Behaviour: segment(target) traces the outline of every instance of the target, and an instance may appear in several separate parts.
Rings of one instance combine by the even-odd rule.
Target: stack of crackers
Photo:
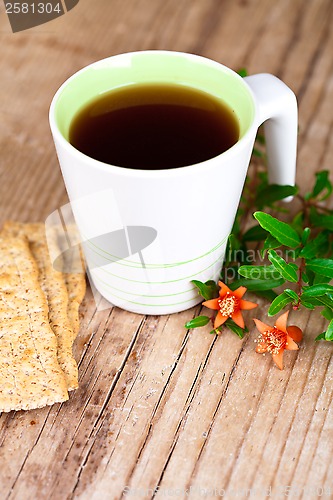
[[[28,410],[68,400],[68,391],[78,388],[78,368],[72,353],[73,344],[79,329],[79,308],[85,293],[85,273],[62,272],[54,268],[50,256],[50,244],[56,247],[59,243],[56,232],[52,241],[46,239],[44,224],[27,224],[7,222],[0,234],[0,412],[7,412],[14,410]]]

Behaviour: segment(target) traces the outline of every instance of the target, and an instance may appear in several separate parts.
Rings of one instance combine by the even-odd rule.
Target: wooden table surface
[[[333,498],[332,459],[333,447],[332,386],[333,373],[332,346],[327,343],[313,341],[325,322],[321,316],[307,312],[297,313],[297,324],[304,329],[305,337],[299,352],[285,355],[285,371],[279,371],[273,364],[270,356],[262,357],[254,352],[256,334],[253,328],[242,341],[227,331],[220,338],[209,335],[210,327],[188,332],[183,324],[199,312],[200,307],[169,316],[142,316],[111,307],[99,311],[89,289],[82,307],[82,324],[75,346],[75,356],[79,364],[80,388],[72,393],[68,402],[39,410],[4,413],[0,418],[0,499],[117,499],[123,495],[135,498],[214,498],[282,498],[288,495],[295,498]],[[332,171],[333,161],[332,119],[333,113],[333,21],[331,0],[82,0],[68,14],[39,27],[13,35],[2,2],[0,8],[0,220],[42,221],[67,200],[48,124],[48,106],[58,86],[74,72],[93,61],[118,53],[146,49],[166,49],[192,52],[212,58],[236,69],[246,67],[249,73],[270,72],[280,77],[296,92],[299,104],[298,181],[303,191],[309,189],[314,172],[324,168]],[[261,301],[258,314],[263,320],[268,303]]]

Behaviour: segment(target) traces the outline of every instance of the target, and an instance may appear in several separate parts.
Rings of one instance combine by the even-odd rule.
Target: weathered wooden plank
[[[253,352],[253,345],[247,344],[234,373],[225,401],[216,417],[208,440],[195,469],[192,484],[197,487],[223,486],[226,490],[236,488],[238,484],[245,488],[257,488],[258,498],[265,496],[259,494],[275,483],[276,472],[289,440],[294,449],[301,438],[302,429],[297,429],[297,434],[290,431],[305,390],[311,383],[308,377],[314,362],[319,380],[325,376],[326,362],[317,367],[318,362],[313,360],[316,347],[309,338],[306,345],[307,351],[305,356],[301,358],[304,345],[298,358],[285,356],[285,370],[281,372],[277,371],[268,356],[266,360],[256,360],[257,354]],[[306,421],[312,417],[312,405],[308,404],[302,417]],[[313,390],[318,394],[319,389],[315,378]],[[288,478],[284,479],[277,484],[288,485]],[[303,316],[303,322],[307,318]],[[212,462],[215,466],[211,467]]]
[[[155,488],[159,486],[166,489],[176,486],[185,489],[210,433],[212,424],[225,396],[246,340],[242,341],[234,336],[226,334],[214,339],[207,350],[206,344],[210,337],[208,329],[193,331],[183,356],[183,365],[175,376],[176,380],[172,381],[169,389],[167,409],[155,424],[154,430],[156,435],[152,434],[139,459],[129,486],[133,490],[141,488]],[[192,381],[191,391],[187,390],[187,400],[183,392],[184,380]],[[197,351],[205,355],[199,365],[191,353]],[[174,429],[170,429],[170,413],[179,423]],[[197,373],[193,373],[191,378],[189,371],[193,363],[197,369]],[[181,413],[175,415],[174,407],[181,409]],[[164,439],[157,439],[162,435]]]
[[[188,313],[180,313],[169,317],[165,316],[160,318],[152,317],[148,318],[137,340],[138,345],[134,344],[132,355],[137,363],[135,375],[129,375],[129,368],[125,366],[105,413],[102,425],[95,437],[95,441],[89,452],[93,464],[95,455],[100,455],[101,440],[104,441],[103,466],[95,473],[94,468],[87,464],[80,476],[80,480],[75,491],[79,495],[84,493],[97,498],[106,495],[111,481],[115,492],[120,493],[126,485],[141,450],[144,446],[148,435],[156,417],[156,411],[161,411],[165,403],[164,395],[174,371],[178,368],[179,358],[182,354],[187,335],[184,325]],[[111,435],[108,440],[104,440],[104,435],[109,431]],[[192,379],[183,382],[191,385]],[[118,394],[122,394],[122,400]]]
[[[194,314],[193,310],[169,317],[145,318],[118,310],[97,311],[92,296],[88,295],[82,310],[82,325],[75,349],[75,356],[80,362],[80,388],[65,405],[28,413],[20,412],[0,416],[0,476],[2,496],[14,498],[120,498],[123,488],[161,488],[160,498],[167,488],[194,488],[191,498],[200,498],[200,488],[222,487],[230,492],[238,488],[252,488],[259,498],[268,487],[276,488],[290,484],[295,488],[319,486],[333,487],[328,465],[332,457],[332,348],[324,343],[314,344],[313,338],[321,327],[322,318],[305,312],[293,316],[305,330],[306,339],[298,353],[285,353],[285,372],[279,372],[270,360],[254,353],[254,329],[243,342],[228,333],[216,339],[209,335],[209,328],[186,333],[183,323]],[[50,135],[47,116],[50,99],[62,81],[84,65],[112,54],[131,50],[160,48],[196,52],[220,61],[236,69],[245,65],[251,73],[263,71],[273,72],[284,79],[298,94],[300,107],[299,165],[298,178],[302,190],[307,191],[314,172],[322,167],[332,170],[333,152],[332,129],[332,36],[332,4],[329,0],[289,1],[177,0],[136,1],[100,0],[97,6],[82,1],[66,16],[28,32],[12,35],[2,10],[0,21],[1,54],[0,135],[0,219],[41,220],[67,200]],[[256,312],[264,318],[266,305]]]
[[[115,309],[98,312],[94,311],[94,302],[92,298],[83,305],[91,311],[86,330],[80,332],[76,352],[81,351],[84,355],[79,363],[80,377],[80,388],[72,394],[67,405],[54,405],[50,411],[46,409],[30,412],[20,412],[10,421],[3,415],[0,420],[4,422],[2,447],[0,451],[0,459],[6,466],[0,469],[2,490],[9,491],[13,488],[13,498],[20,498],[25,495],[34,499],[39,494],[47,496],[53,488],[59,489],[59,477],[66,474],[66,470],[72,477],[73,469],[67,470],[68,459],[74,457],[74,463],[81,463],[81,455],[82,449],[95,426],[98,425],[100,414],[108,399],[114,383],[130,353],[129,348],[143,319],[140,315],[131,314]],[[17,460],[7,461],[9,456],[13,456]],[[43,456],[43,467],[39,466]],[[35,481],[29,481],[32,476]],[[119,335],[119,328],[123,329]]]

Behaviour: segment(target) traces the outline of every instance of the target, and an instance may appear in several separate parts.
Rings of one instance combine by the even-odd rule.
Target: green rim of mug
[[[96,97],[119,87],[147,83],[168,83],[192,87],[208,93],[220,99],[230,107],[239,121],[240,139],[244,136],[253,123],[255,112],[255,106],[250,92],[242,78],[230,69],[212,60],[196,55],[177,52],[154,50],[122,54],[99,61],[86,67],[69,78],[58,91],[54,106],[54,116],[57,127],[64,139],[68,141],[70,125],[77,112],[85,105]]]

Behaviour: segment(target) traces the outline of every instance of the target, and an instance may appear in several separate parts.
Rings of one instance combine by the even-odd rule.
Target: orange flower
[[[264,353],[268,352],[272,354],[273,359],[277,366],[282,370],[283,368],[283,354],[284,350],[298,350],[299,348],[296,342],[300,342],[302,338],[302,330],[296,326],[287,326],[288,311],[280,316],[276,321],[275,325],[272,327],[264,323],[257,319],[254,319],[256,326],[260,333],[259,338],[255,341],[259,343],[256,348],[256,352],[260,353]]]
[[[203,305],[211,309],[218,311],[214,324],[215,329],[222,325],[230,317],[239,327],[244,328],[245,326],[241,311],[242,310],[248,310],[257,307],[257,304],[252,302],[246,301],[242,299],[243,296],[247,290],[247,288],[242,286],[233,291],[230,290],[221,280],[219,283],[220,289],[218,298],[213,299],[203,302]]]

